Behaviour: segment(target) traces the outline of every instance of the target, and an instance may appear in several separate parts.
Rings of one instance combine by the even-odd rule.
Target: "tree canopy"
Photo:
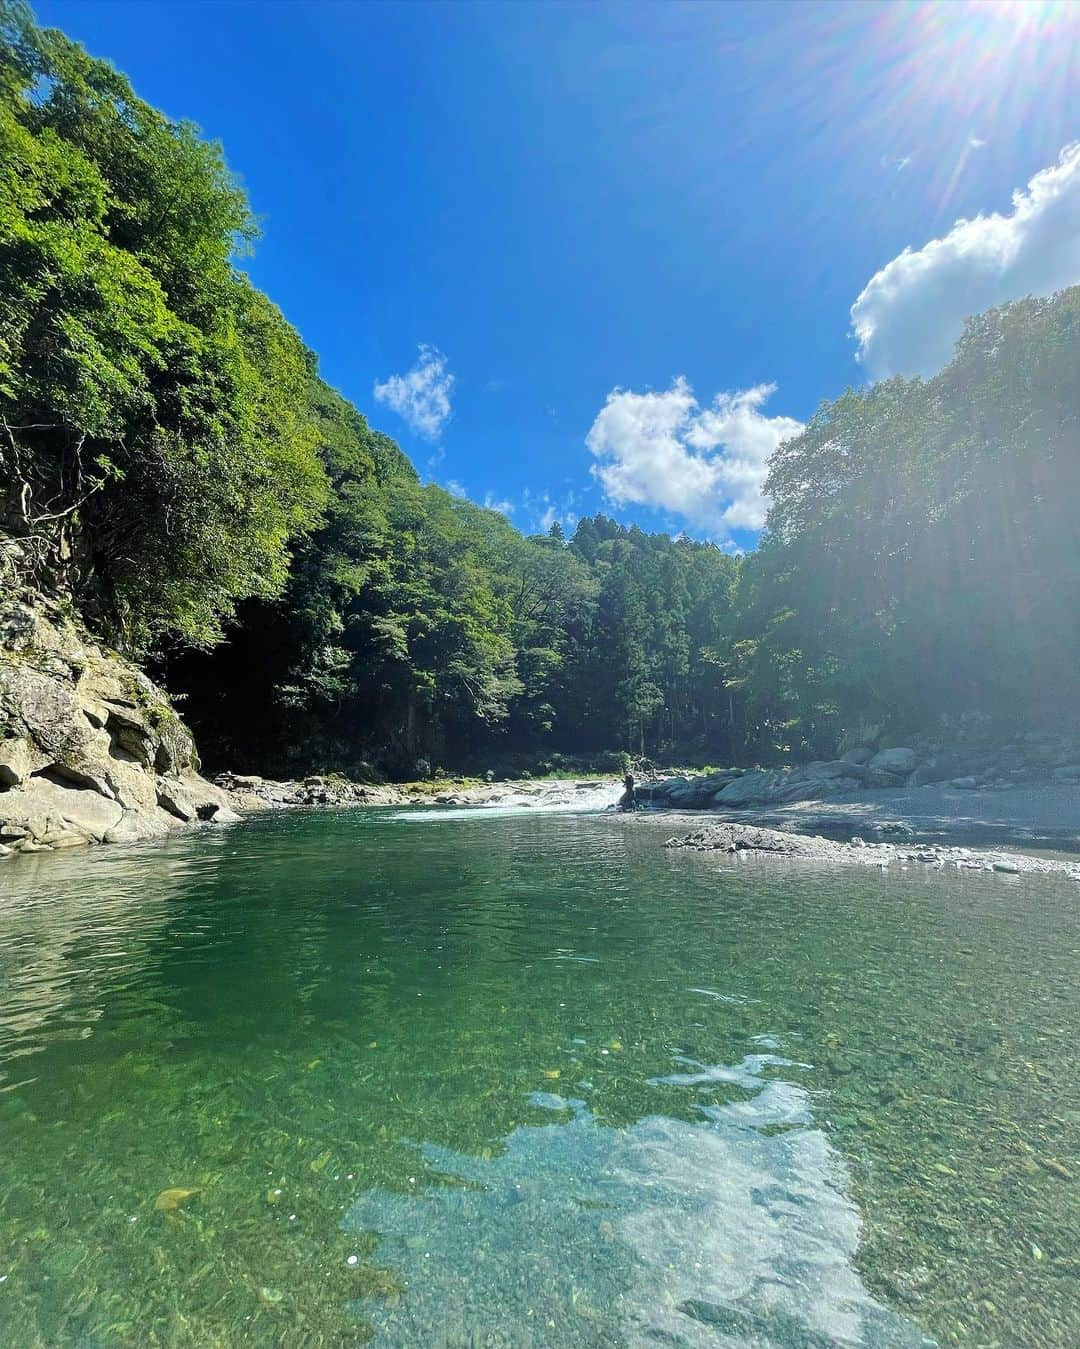
[[[744,569],[744,629],[761,642],[754,678],[765,684],[765,667],[791,661],[799,676],[784,696],[785,715],[825,740],[860,717],[879,724],[922,727],[974,717],[1026,725],[1075,716],[1080,630],[1080,398],[1080,287],[1047,299],[1026,299],[969,320],[951,363],[932,381],[893,379],[824,403],[803,434],[779,448],[766,486],[773,499],[765,541]]]
[[[211,761],[275,768],[376,763],[408,775],[422,759],[454,766],[501,750],[591,752],[619,747],[745,761],[829,754],[867,724],[892,731],[996,721],[1021,726],[1075,718],[1080,637],[1080,288],[1009,305],[970,319],[950,364],[932,380],[891,379],[824,402],[803,433],[775,451],[766,490],[773,501],[760,547],[743,559],[705,542],[627,527],[601,515],[581,520],[572,534],[522,535],[505,518],[422,482],[401,450],[319,377],[315,356],[238,265],[257,235],[252,214],[217,145],[140,101],[123,76],[54,30],[39,29],[20,0],[0,1],[0,560],[33,586],[68,593],[93,630],[126,652],[153,660],[180,693]]]
[[[296,333],[236,267],[236,254],[256,236],[248,203],[225,166],[220,147],[202,140],[191,124],[172,122],[136,97],[125,78],[54,30],[37,29],[23,4],[0,0],[0,464],[5,527],[23,542],[37,574],[70,583],[85,609],[120,646],[136,652],[170,630],[197,644],[215,641],[239,597],[278,593],[286,577],[289,539],[312,525],[326,495],[305,396],[313,363]]]

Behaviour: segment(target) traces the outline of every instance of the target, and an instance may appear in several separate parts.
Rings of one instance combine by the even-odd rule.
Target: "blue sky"
[[[944,360],[965,311],[1080,281],[1080,156],[1066,149],[1080,133],[1080,11],[1056,3],[828,4],[321,3],[138,0],[39,0],[36,12],[127,72],[141,96],[221,140],[263,223],[264,236],[248,269],[320,355],[323,375],[404,446],[424,475],[506,508],[525,530],[603,509],[621,519],[747,546],[757,536],[768,453],[825,399],[880,373],[931,373]]]

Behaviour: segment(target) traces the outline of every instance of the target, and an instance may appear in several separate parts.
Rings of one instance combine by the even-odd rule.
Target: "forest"
[[[770,763],[825,756],[869,725],[897,738],[918,729],[1038,728],[1075,722],[1080,654],[1080,287],[972,316],[949,364],[932,380],[897,378],[843,392],[775,453],[766,489],[772,504],[760,546],[739,558],[709,542],[626,527],[602,515],[581,520],[572,534],[523,535],[502,516],[423,481],[400,448],[319,377],[317,356],[242,269],[259,231],[221,148],[141,101],[121,74],[56,31],[39,28],[20,0],[0,0],[0,577],[65,600],[97,637],[165,682],[194,730],[207,766],[285,773],[315,769],[414,777],[422,765],[455,770],[620,751],[713,763]]]

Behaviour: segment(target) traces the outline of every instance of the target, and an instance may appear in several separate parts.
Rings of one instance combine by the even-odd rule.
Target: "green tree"
[[[931,381],[893,379],[823,405],[803,434],[778,449],[766,488],[773,498],[766,541],[748,569],[744,627],[747,637],[770,633],[770,660],[797,651],[800,674],[787,688],[787,718],[800,724],[808,748],[832,740],[862,719],[903,729],[977,717],[1027,724],[1072,717],[1076,709],[1075,665],[1080,652],[1080,520],[1074,508],[1080,486],[1078,371],[1080,367],[1080,288],[1046,299],[1026,299],[969,320],[951,363]]]
[[[304,399],[311,361],[295,332],[234,266],[234,253],[254,237],[253,219],[216,146],[201,140],[191,124],[171,122],[135,96],[125,78],[57,31],[37,29],[24,5],[0,0],[0,501],[0,523],[19,543],[24,569],[37,582],[69,586],[95,623],[126,650],[141,650],[163,633],[176,632],[195,644],[215,641],[239,597],[279,592],[287,576],[288,540],[316,520],[325,492]]]

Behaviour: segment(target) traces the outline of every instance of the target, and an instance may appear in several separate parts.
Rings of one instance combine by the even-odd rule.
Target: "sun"
[[[1054,19],[1064,9],[1066,0],[969,0],[966,8],[984,12],[992,19],[996,19],[1022,27],[1036,27]]]
[[[991,41],[1025,40],[1077,16],[1073,0],[956,0],[956,2],[921,4],[917,7],[921,18],[932,28],[944,34],[951,32],[961,41],[982,38]]]

